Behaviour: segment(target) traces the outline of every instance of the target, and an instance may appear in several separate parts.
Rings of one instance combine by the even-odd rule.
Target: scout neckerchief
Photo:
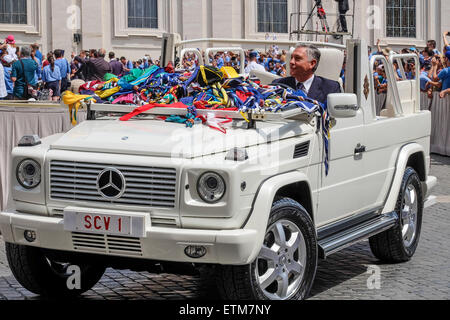
[[[77,123],[77,115],[79,107],[80,107],[81,101],[87,101],[91,100],[95,102],[95,100],[93,96],[87,95],[77,95],[70,91],[66,91],[63,95],[62,98],[64,103],[69,106],[70,121],[74,127]]]

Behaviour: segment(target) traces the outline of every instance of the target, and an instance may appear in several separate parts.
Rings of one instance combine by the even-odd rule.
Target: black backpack
[[[221,82],[223,79],[223,73],[218,69],[212,66],[200,66],[198,72],[197,76],[195,80],[198,83],[203,87],[209,86],[218,82]]]

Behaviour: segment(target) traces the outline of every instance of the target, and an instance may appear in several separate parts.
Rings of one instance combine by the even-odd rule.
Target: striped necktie
[[[303,83],[299,82],[297,85],[297,90],[301,90],[306,93],[306,89]]]

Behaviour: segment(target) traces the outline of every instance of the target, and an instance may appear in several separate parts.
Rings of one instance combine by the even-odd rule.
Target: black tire
[[[47,257],[42,249],[34,247],[6,243],[6,255],[11,270],[14,276],[21,285],[28,290],[38,295],[55,298],[58,297],[75,297],[92,288],[101,278],[105,271],[105,267],[98,265],[92,265],[85,263],[73,263],[80,267],[81,275],[80,274],[81,289],[70,290],[67,285],[67,280],[71,274],[64,273],[64,268],[56,269],[65,265],[55,262],[54,258]]]
[[[297,226],[304,240],[306,252],[306,260],[302,277],[292,294],[285,300],[299,300],[307,298],[315,277],[317,266],[318,252],[316,234],[314,224],[306,210],[297,202],[288,198],[284,198],[273,203],[268,223],[267,231],[269,231],[277,222],[288,221]],[[269,300],[270,298],[260,286],[256,277],[260,263],[259,256],[253,263],[242,266],[217,266],[216,271],[216,280],[220,295],[223,299],[234,300]],[[270,239],[270,232],[267,232],[264,243],[266,245]]]
[[[408,167],[405,171],[396,205],[395,210],[399,218],[397,224],[392,228],[377,235],[370,237],[369,241],[372,253],[383,262],[394,263],[406,262],[410,260],[416,251],[419,241],[422,223],[423,205],[423,196],[420,179],[418,175],[414,169]],[[416,192],[417,200],[417,211],[415,227],[415,234],[413,239],[411,239],[410,244],[405,243],[402,233],[402,229],[404,226],[402,219],[402,210],[405,204],[405,195],[409,186],[412,186]]]

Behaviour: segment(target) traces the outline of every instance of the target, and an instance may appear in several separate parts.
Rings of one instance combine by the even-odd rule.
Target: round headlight
[[[226,187],[224,179],[219,175],[215,173],[211,172],[207,172],[200,177],[197,184],[197,189],[198,193],[202,199],[204,201],[208,203],[215,203],[221,200],[225,193]]]
[[[37,187],[41,180],[41,170],[40,166],[35,160],[28,159],[19,163],[16,173],[17,180],[20,184],[22,186],[27,189],[31,189]]]

